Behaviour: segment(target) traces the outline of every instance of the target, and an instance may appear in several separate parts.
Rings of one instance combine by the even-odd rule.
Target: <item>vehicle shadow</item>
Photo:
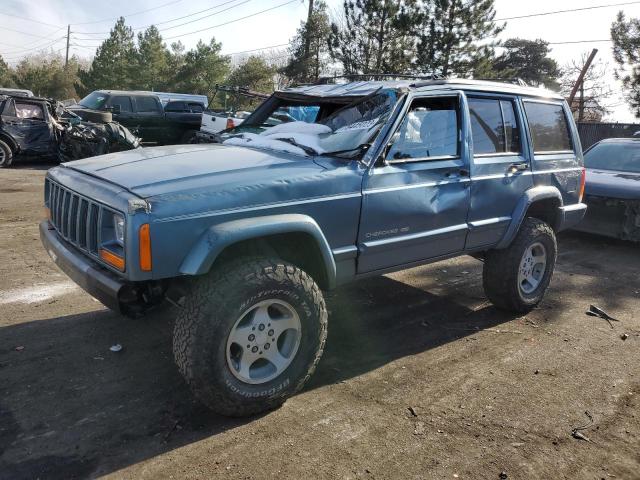
[[[3,379],[0,406],[0,479],[41,478],[67,479],[102,475],[249,422],[255,419],[231,419],[218,416],[194,400],[173,363],[171,348],[172,312],[156,313],[139,320],[126,319],[105,310],[79,315],[72,315],[0,328],[0,375]],[[484,309],[474,311],[462,305],[456,295],[438,295],[387,277],[380,277],[355,284],[328,298],[331,325],[325,354],[308,390],[366,373],[401,357],[414,354],[473,333],[475,329],[493,326],[513,319],[510,315]],[[119,353],[109,352],[109,347],[118,341],[125,348]],[[471,302],[482,303],[475,297],[469,297]]]
[[[105,310],[0,327],[0,480],[28,478],[66,479],[100,476],[256,420],[232,419],[216,415],[194,400],[173,363],[171,347],[172,311],[153,313],[142,319],[130,320]],[[326,295],[330,316],[329,335],[324,355],[306,390],[310,390],[353,378],[379,368],[395,360],[456,341],[485,328],[495,328],[517,317],[489,306],[482,292],[481,264],[474,260],[435,264],[405,272],[399,282],[392,275],[365,280]],[[612,309],[623,305],[624,297],[634,291],[626,288],[636,271],[632,265],[640,263],[634,246],[616,244],[603,251],[601,239],[572,234],[562,237],[557,278],[538,315],[551,324],[560,318],[564,309],[578,298],[588,306],[591,298],[603,298],[603,278],[613,277],[610,299],[602,305]],[[124,348],[119,354],[109,351],[109,346],[120,342]],[[623,264],[628,279],[619,277]],[[575,275],[582,279],[579,285],[571,282]],[[598,321],[586,316],[585,321]]]
[[[47,158],[28,156],[16,156],[14,159],[12,164],[9,168],[13,169],[28,170],[47,170],[59,164],[59,162],[54,158]]]

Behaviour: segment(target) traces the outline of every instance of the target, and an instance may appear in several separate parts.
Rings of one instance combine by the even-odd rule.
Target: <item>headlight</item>
[[[113,214],[113,221],[115,236],[115,240],[122,246],[124,246],[124,238],[125,226],[124,217],[119,214]]]

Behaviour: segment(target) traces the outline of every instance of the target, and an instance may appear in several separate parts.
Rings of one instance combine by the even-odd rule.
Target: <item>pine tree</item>
[[[250,56],[246,61],[234,69],[228,77],[227,82],[230,86],[240,87],[259,92],[266,93],[271,93],[274,89],[274,76],[277,70],[266,63],[263,58],[256,56]],[[257,102],[238,94],[237,98],[233,98],[232,101],[236,109],[246,109]]]
[[[210,97],[214,92],[216,84],[222,83],[229,73],[230,69],[230,58],[221,54],[222,43],[217,43],[213,37],[208,45],[201,41],[199,41],[195,48],[184,55],[184,60],[182,66],[177,73],[175,79],[174,87],[176,91],[198,94],[204,94]]]
[[[134,88],[137,75],[135,71],[137,64],[137,54],[133,30],[125,24],[125,20],[122,16],[117,21],[108,38],[98,47],[95,57],[89,70],[80,73],[81,89],[87,92],[99,89],[121,89],[125,90]]]
[[[495,16],[494,0],[431,0],[423,3],[422,7],[418,46],[417,65],[422,72],[439,74],[446,76],[454,74],[467,77],[486,70],[486,60],[494,56],[493,48],[498,44],[493,40],[505,27],[497,25],[494,20]]]
[[[308,21],[302,23],[293,39],[289,49],[290,57],[286,66],[280,71],[292,81],[298,83],[307,83],[317,79],[326,68],[328,61],[328,40],[331,30],[327,6],[323,0],[317,0]]]
[[[640,19],[636,18],[631,18],[627,20],[623,12],[619,11],[616,20],[612,25],[611,30],[611,35],[613,42],[613,54],[617,67],[614,72],[617,79],[621,80],[626,100],[629,105],[633,110],[636,117],[640,117]]]
[[[546,41],[539,39],[534,41],[516,38],[510,38],[501,45],[504,51],[492,64],[493,72],[489,75],[493,78],[519,78],[532,85],[537,86],[543,85],[548,88],[557,89],[559,86],[558,79],[561,75],[561,71],[556,61],[549,56],[551,51]]]
[[[329,47],[332,58],[342,64],[343,74],[398,73],[407,73],[411,67],[412,53],[415,48],[415,40],[411,32],[414,27],[418,4],[413,0],[345,0],[343,6],[343,15],[339,23],[332,23],[329,39]]]
[[[162,40],[160,33],[156,27],[152,25],[143,33],[138,33],[137,61],[138,65],[135,83],[137,89],[161,91],[167,88],[169,73],[169,66],[170,54]]]
[[[0,54],[0,87],[10,87],[13,85],[13,81],[11,71],[8,65]]]

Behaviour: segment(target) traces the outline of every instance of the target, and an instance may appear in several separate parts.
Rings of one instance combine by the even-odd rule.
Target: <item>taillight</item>
[[[581,180],[579,192],[579,197],[578,202],[582,202],[584,196],[586,180],[586,169],[583,167],[581,175]]]
[[[235,128],[235,126],[234,122],[232,118],[229,118],[227,119],[226,128],[229,129]]]

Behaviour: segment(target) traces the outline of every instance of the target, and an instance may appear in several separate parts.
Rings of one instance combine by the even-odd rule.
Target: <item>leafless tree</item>
[[[593,122],[601,121],[603,117],[611,112],[615,102],[615,93],[607,81],[608,64],[600,60],[595,60],[588,70],[571,106],[576,121]],[[567,99],[590,53],[584,52],[578,60],[573,60],[562,68],[562,76],[560,82],[563,94]]]

